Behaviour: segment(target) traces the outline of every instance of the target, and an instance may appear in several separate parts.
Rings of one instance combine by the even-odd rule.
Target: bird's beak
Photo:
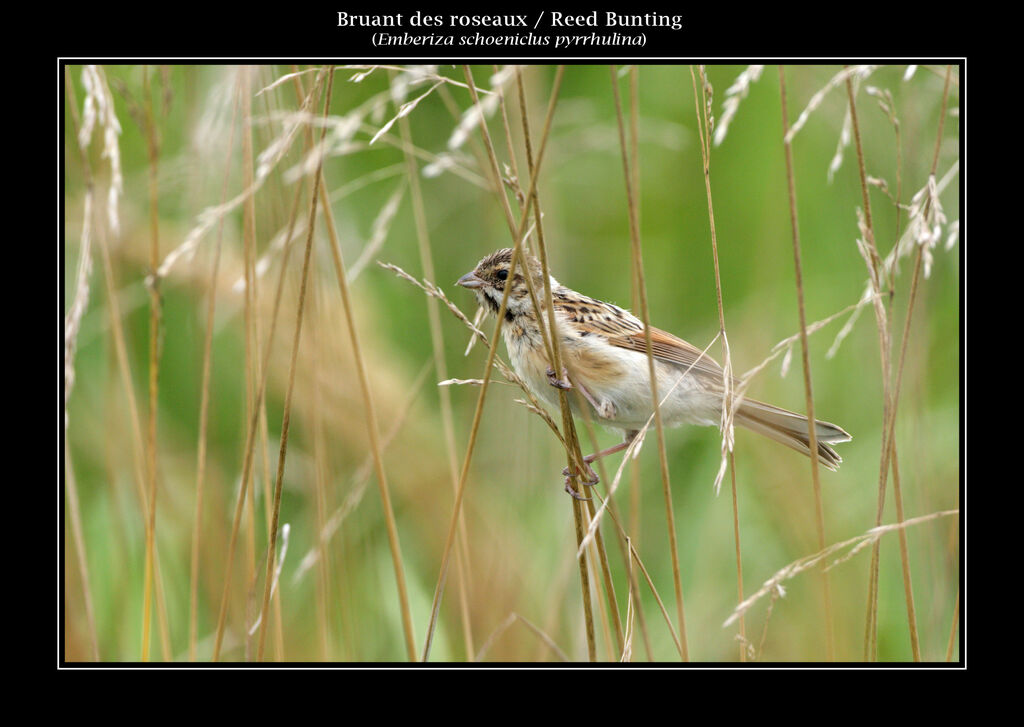
[[[456,281],[456,284],[463,287],[472,289],[481,287],[485,282],[475,274],[475,271],[471,271],[460,278]]]

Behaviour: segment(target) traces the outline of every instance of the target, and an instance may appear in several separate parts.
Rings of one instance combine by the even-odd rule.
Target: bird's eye
[[[504,281],[508,278],[508,269],[501,269],[497,271],[496,275],[499,280]]]

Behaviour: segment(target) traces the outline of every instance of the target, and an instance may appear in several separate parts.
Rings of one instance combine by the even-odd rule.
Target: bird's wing
[[[582,335],[598,335],[604,338],[612,345],[646,355],[647,351],[646,340],[642,322],[629,312],[607,303],[565,291],[564,295],[555,297],[556,307],[563,316],[565,323]],[[716,361],[697,347],[671,334],[652,326],[650,330],[652,354],[657,360],[689,370],[697,376],[707,377],[714,381],[720,381],[724,372]]]
[[[721,381],[723,373],[718,363],[699,348],[671,334],[652,326],[650,330],[652,355],[658,360],[679,366],[684,370],[691,370],[695,375],[708,377],[713,381]],[[647,351],[646,338],[642,329],[607,339],[611,344],[646,355]]]

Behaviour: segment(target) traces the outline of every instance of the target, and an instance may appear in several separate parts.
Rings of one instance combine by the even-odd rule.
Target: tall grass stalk
[[[543,316],[538,316],[542,337],[550,352],[548,360],[561,361],[560,342],[556,333],[552,295],[548,284],[547,247],[544,234],[543,219],[538,190],[534,184],[533,197],[534,227],[536,232],[537,249],[540,256],[545,283],[544,290],[544,305],[548,315],[548,326],[544,323]],[[595,541],[596,554],[607,599],[607,611],[602,607],[602,616],[607,632],[609,618],[614,625],[619,653],[623,647],[622,625],[606,550],[599,532]],[[532,178],[538,173],[534,160],[528,110],[521,69],[516,69],[516,76],[523,141],[523,146],[528,172]],[[584,419],[590,433],[595,452],[599,449],[593,434],[586,404],[581,401],[580,410],[584,412]],[[571,439],[579,440],[567,406],[562,412],[564,421],[568,416],[568,427],[572,429]],[[530,276],[525,276],[535,310],[539,310]],[[595,512],[592,500],[586,500],[587,520],[594,518]],[[511,131],[506,125],[506,136],[509,141],[510,164],[515,164],[511,144]],[[570,451],[566,453],[571,467],[572,457],[581,453]],[[492,147],[489,153],[496,170],[496,159]],[[503,119],[507,118],[504,112],[504,97],[502,96]],[[582,400],[582,396],[577,388],[575,395]],[[518,179],[518,172],[513,166],[514,173]]]
[[[630,142],[632,165],[634,176],[633,182],[634,192],[638,200],[642,199],[639,148],[639,73],[637,64],[632,64],[629,71],[630,87]],[[653,661],[653,656],[643,608],[639,593],[639,585],[631,566],[632,560],[628,553],[629,543],[623,538],[619,538],[623,550],[624,562],[629,563],[630,587],[634,600],[633,609],[639,623],[648,659]],[[629,530],[635,539],[638,535],[641,504],[640,469],[638,460],[633,460],[631,466],[631,521]],[[634,269],[631,281],[632,309],[637,309],[639,305],[638,294],[638,285]],[[638,225],[641,218],[642,208],[638,202],[636,213],[638,217]],[[613,501],[612,508],[614,513],[615,506]]]
[[[891,372],[891,334],[888,315],[883,302],[880,288],[879,257],[875,237],[856,107],[852,82],[847,74],[846,81],[849,114],[856,150],[861,187],[863,210],[863,235],[867,253],[865,257],[869,267],[869,280],[874,292],[873,308],[878,329],[883,385],[883,431],[875,525],[881,525],[884,510],[885,494],[890,457],[889,428],[895,422]],[[873,547],[870,569],[868,601],[868,619],[866,627],[864,654],[865,661],[876,659],[877,639],[877,614],[878,564],[880,543],[876,542]],[[915,645],[914,654],[917,661],[916,637],[911,638]]]
[[[373,472],[374,461],[373,454],[369,452],[351,479],[352,485],[343,503],[334,510],[317,534],[317,542],[301,560],[291,582],[296,584],[310,568],[319,563],[321,551],[326,552],[332,538],[346,517],[355,510],[364,495],[366,487]],[[423,364],[398,411],[393,417],[390,428],[381,439],[381,454],[386,451],[404,424],[428,374],[432,367],[432,357]]]
[[[547,335],[544,331],[543,315],[538,314],[537,318],[544,338],[549,348],[549,357],[556,375],[565,370],[561,350],[561,342],[558,335],[551,290],[547,251],[543,234],[542,215],[536,181],[539,174],[539,161],[534,163],[531,150],[527,108],[523,96],[520,100],[520,112],[523,124],[525,152],[531,179],[531,189],[527,196],[528,201],[524,206],[524,214],[532,201],[538,249],[544,283],[544,304],[548,317]],[[567,464],[572,482],[586,471],[582,466],[582,454],[566,391],[560,388],[558,392],[562,421],[563,442],[566,446]],[[585,558],[578,558],[588,647],[589,661],[596,661],[596,646],[594,634],[588,564]],[[572,505],[578,547],[582,542],[585,530],[583,500],[575,496]],[[484,124],[485,140],[495,173],[497,173],[496,157]],[[539,311],[530,275],[525,275],[534,309]],[[560,86],[564,67],[560,66],[555,82],[555,92]],[[616,608],[616,627],[621,639],[621,630]],[[602,554],[605,575],[609,573],[606,559]],[[611,591],[609,574],[606,584]],[[502,199],[508,201],[502,193]]]
[[[459,483],[441,561],[440,572],[436,583],[423,654],[423,662],[428,659],[445,584],[456,526],[464,495],[469,466],[477,439],[481,417],[490,379],[490,372],[493,367],[511,286],[507,284],[496,318],[495,327],[491,339],[484,373],[474,412],[474,416],[459,478]],[[514,244],[508,279],[513,281],[515,271],[520,259],[522,241],[525,233],[537,178],[535,173],[531,179],[523,209],[514,236]],[[535,167],[540,170],[564,69],[560,67],[553,87]],[[587,612],[588,643],[592,649],[593,640],[592,621]]]
[[[148,466],[149,497],[147,518],[143,591],[141,658],[144,662],[150,659],[150,624],[152,593],[158,471],[157,466],[157,428],[159,353],[161,314],[161,300],[156,276],[151,276],[148,287],[150,295],[149,340],[149,404],[147,462]],[[148,69],[144,67],[143,73],[145,133],[149,165],[150,231],[150,269],[155,272],[160,262],[159,251],[158,172],[159,152],[152,106]],[[165,650],[164,658],[169,659],[172,655]]]
[[[898,520],[903,521],[903,506],[895,438],[895,417],[910,326],[924,252],[924,246],[918,243],[895,383],[891,383],[891,338],[884,308],[877,302],[875,306],[883,355],[884,390],[885,394],[882,452],[880,460],[879,490],[876,524],[880,523],[884,506],[886,476],[891,465],[893,471],[894,495]],[[877,659],[877,612],[879,544],[874,544],[870,571],[868,613],[865,641],[865,658]],[[870,212],[867,181],[852,89],[848,82],[851,115],[858,157],[858,166],[865,209],[864,220],[866,242],[872,254],[872,263],[878,260]],[[920,650],[906,536],[901,531],[899,540],[905,597],[912,652],[915,661],[920,661]],[[949,89],[950,67],[947,67],[936,140],[929,178],[933,180],[936,173]],[[871,280],[877,280],[879,276],[876,270]],[[930,204],[930,197],[924,204]]]
[[[258,345],[256,333],[256,315],[255,234],[255,195],[247,195],[242,207],[243,274],[245,281],[243,307],[245,392],[246,420],[251,416],[259,416],[255,403],[255,390],[258,378],[255,361],[258,356]],[[252,188],[254,184],[253,145],[252,135],[253,125],[251,90],[254,85],[252,79],[253,69],[249,66],[240,66],[239,75],[244,91],[242,101],[242,171],[245,188]],[[246,565],[246,583],[251,583],[255,589],[257,567],[255,485],[249,489],[245,507]],[[251,630],[247,626],[245,644],[245,661],[251,661]]]
[[[80,141],[77,147],[82,165],[85,191],[79,267],[77,276],[75,297],[64,322],[64,399],[65,469],[66,495],[71,518],[71,527],[82,586],[84,603],[93,659],[99,662],[99,649],[93,608],[86,550],[83,534],[78,492],[67,437],[68,414],[67,407],[74,379],[73,356],[80,322],[88,301],[89,291],[89,278],[92,266],[91,238],[94,185],[85,147]],[[68,94],[74,138],[78,139],[80,126],[69,70],[64,68],[64,82]]]
[[[409,150],[413,145],[408,116],[402,116],[399,120],[399,132],[402,140],[421,267],[424,276],[431,280],[436,279],[430,238],[424,202],[419,178],[420,172],[414,156]],[[460,512],[456,559],[457,584],[467,660],[475,653],[469,604],[469,580],[470,566],[468,540],[464,513]],[[440,386],[438,392],[446,457],[452,484],[453,497],[458,487],[458,467],[450,391],[448,387]],[[448,379],[448,373],[445,355],[445,345],[437,299],[427,298],[427,310],[435,372],[439,380]]]
[[[801,352],[809,437],[810,463],[815,502],[816,526],[819,550],[825,548],[825,526],[820,484],[818,451],[812,386],[807,335],[807,326],[805,309],[797,206],[792,154],[792,145],[787,110],[784,66],[779,65],[780,95],[789,207],[793,238],[794,267],[800,329]],[[834,641],[832,617],[831,591],[827,574],[822,572],[826,658],[830,661],[834,660]]]
[[[252,471],[256,432],[259,422],[260,405],[265,395],[271,355],[273,348],[288,262],[292,247],[291,243],[301,197],[302,184],[296,183],[281,263],[281,268],[276,288],[270,326],[261,369],[260,382],[256,392],[256,415],[250,416],[243,453],[243,466],[240,485],[229,542],[224,578],[224,586],[218,618],[212,660],[218,661],[223,640],[233,569],[235,550],[242,512]],[[320,72],[307,99],[309,103],[315,105],[325,73]]]
[[[695,102],[708,209],[719,321],[724,363],[723,376],[722,430],[723,442],[728,452],[728,466],[730,474],[733,515],[734,546],[736,554],[737,586],[738,600],[743,601],[742,555],[739,525],[738,502],[733,448],[728,444],[732,442],[732,417],[735,407],[732,395],[731,360],[725,326],[716,231],[710,179],[710,158],[713,129],[708,114],[709,103],[704,94],[704,90],[709,87],[704,68],[700,67],[702,104],[698,102],[696,77],[691,64],[690,70]],[[741,617],[739,623],[740,662],[746,661],[746,639],[745,620]]]
[[[105,292],[117,365],[128,406],[131,429],[132,459],[134,466],[134,479],[143,528],[148,524],[149,496],[146,490],[145,456],[140,413],[132,381],[131,365],[128,356],[121,311],[115,284],[106,225],[97,225],[97,238],[103,268]],[[167,623],[165,597],[161,584],[159,546],[154,541],[154,576],[156,580],[157,618],[163,647],[169,645],[169,629]],[[66,75],[66,85],[76,138],[78,138],[77,107],[73,86]],[[83,154],[83,176],[88,180],[93,179],[87,157]],[[108,96],[111,108],[114,100]]]
[[[257,660],[263,662],[269,613],[270,596],[273,582],[281,496],[287,448],[294,380],[301,334],[315,223],[323,160],[321,155],[318,162],[310,200],[310,210],[298,301],[291,359],[282,420],[281,444],[279,453],[269,542],[267,550],[267,569],[264,581],[264,592],[261,610],[261,622],[257,653]],[[326,68],[327,82],[323,112],[325,119],[329,112],[334,77],[333,68]],[[321,144],[326,136],[328,126],[324,125],[321,134]]]
[[[947,648],[945,656],[945,661],[951,662],[954,654],[955,638],[959,623],[960,599],[960,592],[958,588],[951,624],[950,632],[947,644]]]
[[[94,609],[91,592],[89,572],[79,504],[77,485],[74,475],[70,447],[65,439],[64,455],[65,459],[65,470],[66,494],[71,520],[71,527],[77,564],[82,585],[82,594],[89,637],[91,654],[94,661],[99,662],[100,656],[99,645],[95,623]]]
[[[324,221],[327,229],[333,261],[344,310],[359,381],[378,485],[381,497],[395,576],[407,655],[409,661],[416,661],[415,640],[397,528],[389,489],[383,465],[377,420],[371,391],[354,318],[342,254],[326,185],[322,180],[322,157],[316,174],[324,211]],[[329,75],[333,79],[333,67]],[[325,106],[325,117],[329,109]]]
[[[196,661],[197,622],[198,618],[198,592],[203,504],[208,436],[207,435],[212,367],[212,343],[217,293],[217,282],[220,266],[223,237],[223,217],[218,225],[211,269],[207,306],[206,327],[202,365],[202,374],[198,440],[197,447],[196,491],[190,566],[189,649],[189,661]],[[226,199],[230,168],[230,161],[233,150],[235,124],[242,90],[236,82],[234,107],[227,148],[227,155],[221,193],[221,204]]]
[[[261,480],[263,486],[264,524],[267,540],[269,541],[272,516],[271,471],[269,459],[270,450],[266,400],[262,399],[258,407],[261,462],[263,473]],[[279,660],[285,659],[281,599],[281,589],[272,589],[272,611],[275,645],[275,657]],[[274,202],[268,207],[276,212],[275,220],[285,218],[281,200],[285,198],[283,183],[279,177],[274,177],[275,188],[266,195]],[[253,300],[256,304],[255,309],[259,311],[260,289],[258,261],[254,261],[251,275]],[[255,351],[262,351],[262,316],[256,316],[254,329]],[[254,356],[255,382],[262,380],[261,358]],[[263,95],[264,107],[269,118],[271,116],[269,95]],[[301,92],[301,81],[296,79],[299,89],[297,103],[301,106],[305,96]],[[252,487],[252,501],[255,517],[255,487]],[[309,148],[314,147],[311,138],[308,143]]]
[[[640,311],[644,329],[659,456],[660,469],[664,495],[675,591],[677,619],[680,637],[682,659],[687,662],[688,656],[685,622],[685,614],[671,486],[657,384],[650,329],[650,317],[644,276],[638,214],[638,204],[633,188],[634,175],[631,171],[617,73],[614,66],[609,66],[613,89],[627,198],[633,268],[639,294]]]

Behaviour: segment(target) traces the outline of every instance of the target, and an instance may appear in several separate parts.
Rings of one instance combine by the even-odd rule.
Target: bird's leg
[[[618,444],[600,451],[587,455],[583,459],[583,464],[587,467],[588,473],[588,478],[581,483],[588,486],[593,486],[599,482],[599,478],[589,465],[596,460],[611,454],[621,451],[629,446],[637,436],[638,432],[634,430],[626,431],[624,441]],[[569,475],[569,469],[567,466],[562,473],[565,477]]]
[[[548,366],[546,373],[550,384],[554,387],[565,390],[571,389],[572,385],[569,380],[567,369],[563,367],[562,372],[562,376],[559,380],[556,376],[554,369]]]
[[[617,412],[615,405],[611,400],[605,399],[599,403],[590,391],[581,383],[577,382],[576,387],[587,401],[589,402],[596,412],[601,418],[608,419],[614,418]]]

